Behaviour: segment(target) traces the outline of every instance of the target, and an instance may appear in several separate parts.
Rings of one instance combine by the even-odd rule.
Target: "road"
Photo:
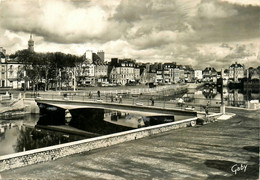
[[[259,134],[260,110],[256,111],[250,111],[234,109],[227,109],[228,112],[236,113],[236,116],[228,120],[220,121],[202,126],[199,126],[174,130],[168,132],[137,140],[116,145],[106,148],[84,153],[67,157],[53,161],[34,165],[7,171],[0,173],[3,179],[65,179],[182,179],[186,178],[191,179],[255,179],[259,178]],[[242,164],[246,169],[235,172],[236,168]]]

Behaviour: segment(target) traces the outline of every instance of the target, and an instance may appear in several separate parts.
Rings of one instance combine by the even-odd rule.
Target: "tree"
[[[82,64],[84,58],[69,54],[65,54],[61,52],[49,53],[40,53],[32,52],[26,49],[22,50],[20,50],[16,52],[13,56],[18,58],[19,63],[23,64],[23,68],[26,73],[25,78],[24,76],[25,84],[27,84],[27,80],[31,82],[33,87],[33,91],[38,90],[38,86],[39,82],[43,82],[43,80],[45,81],[45,85],[44,89],[47,90],[49,86],[50,80],[54,80],[55,78],[56,84],[56,90],[58,86],[58,80],[60,83],[60,89],[61,87],[62,82],[66,82],[66,84],[69,84],[70,78],[71,69]],[[25,85],[25,89],[26,91],[26,87]]]

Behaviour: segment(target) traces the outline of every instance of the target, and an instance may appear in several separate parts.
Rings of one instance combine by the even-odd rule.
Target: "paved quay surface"
[[[137,140],[116,145],[106,148],[67,157],[53,161],[29,166],[7,171],[0,173],[1,179],[101,179],[202,179],[258,179],[259,175],[259,134],[260,110],[256,111],[248,111],[244,110],[228,109],[227,112],[238,114],[229,120],[223,120],[202,126],[179,129]],[[246,169],[234,172],[237,168],[241,166],[241,164],[245,165]]]

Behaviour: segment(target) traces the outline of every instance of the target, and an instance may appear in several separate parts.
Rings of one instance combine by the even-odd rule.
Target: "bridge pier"
[[[72,116],[68,109],[66,109],[65,112],[65,119],[66,123],[69,123],[71,121],[72,117]]]

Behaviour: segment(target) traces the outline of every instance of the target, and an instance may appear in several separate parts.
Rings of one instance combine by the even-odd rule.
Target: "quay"
[[[186,179],[259,179],[259,116],[260,110],[256,110],[252,111],[232,108],[226,111],[237,115],[227,120],[220,120],[216,122],[202,126],[198,126],[173,130],[133,141],[127,142],[104,148],[78,154],[47,162],[32,165],[6,171],[0,173],[2,179],[154,179]],[[237,166],[242,164],[247,166],[246,170],[235,173],[232,167]]]

